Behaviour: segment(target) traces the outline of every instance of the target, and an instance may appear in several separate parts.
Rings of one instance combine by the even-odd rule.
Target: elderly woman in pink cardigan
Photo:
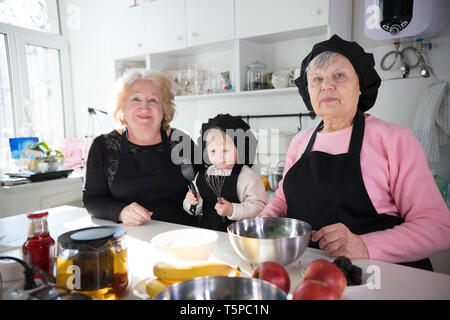
[[[420,144],[409,129],[379,119],[366,113],[374,104],[381,81],[374,67],[373,55],[366,52],[355,42],[345,41],[335,35],[328,40],[316,44],[311,52],[303,61],[300,77],[295,80],[299,92],[309,110],[313,110],[323,120],[316,128],[301,132],[293,138],[287,153],[285,171],[275,196],[259,216],[285,216],[300,219],[312,225],[313,231],[310,246],[319,248],[334,256],[345,256],[352,259],[367,258],[402,264],[429,270],[433,270],[428,256],[450,247],[450,213],[435,183],[428,166],[426,157]]]

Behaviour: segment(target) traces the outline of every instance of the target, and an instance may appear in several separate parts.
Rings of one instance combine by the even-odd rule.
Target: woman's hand
[[[259,214],[255,217],[258,218],[272,217],[273,216],[268,213],[265,213],[263,212]]]
[[[233,207],[232,203],[227,201],[222,197],[221,200],[222,203],[217,202],[215,206],[215,208],[217,212],[220,216],[228,216],[232,215],[233,211]]]
[[[368,251],[363,239],[359,236],[352,233],[343,223],[339,223],[326,226],[317,231],[312,231],[312,241],[316,242],[319,241],[319,247],[329,254],[335,257],[344,256],[350,259],[368,259],[369,257]]]
[[[185,199],[188,204],[191,205],[198,205],[198,201],[196,197],[194,195],[192,191],[193,190],[189,190],[186,194],[186,195]]]
[[[149,211],[135,202],[133,202],[123,208],[119,215],[119,221],[120,221],[125,225],[136,226],[141,224],[146,221],[150,220],[150,218],[153,213]]]

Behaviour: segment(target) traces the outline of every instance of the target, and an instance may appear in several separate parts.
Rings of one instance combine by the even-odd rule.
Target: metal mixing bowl
[[[214,277],[200,277],[174,284],[161,292],[152,299],[155,300],[287,300],[285,292],[276,286],[266,281],[251,278],[235,277],[216,276]]]
[[[233,223],[227,228],[230,241],[234,249],[239,256],[250,263],[256,265],[266,261],[274,261],[285,266],[293,262],[299,258],[307,248],[311,237],[312,229],[309,224],[300,220],[289,218],[260,218],[248,219]]]

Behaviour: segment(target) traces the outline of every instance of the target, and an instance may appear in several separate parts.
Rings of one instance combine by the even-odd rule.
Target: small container
[[[56,262],[56,284],[60,285],[99,300],[115,300],[127,294],[128,283],[127,248],[125,237],[126,231],[124,228],[115,226],[104,226],[102,227],[91,227],[72,231],[65,233],[58,237],[58,250]]]
[[[264,167],[260,169],[260,177],[265,189],[265,191],[268,191],[269,189],[268,170],[268,169]]]
[[[267,65],[256,61],[257,62],[247,65],[247,90],[251,91],[252,90],[258,90],[267,89],[264,75],[267,73]]]
[[[55,252],[55,242],[49,233],[47,221],[48,211],[37,211],[27,214],[28,222],[28,237],[22,247],[23,260],[28,263],[36,266],[51,275],[54,275]],[[40,278],[40,274],[35,274],[34,278]]]

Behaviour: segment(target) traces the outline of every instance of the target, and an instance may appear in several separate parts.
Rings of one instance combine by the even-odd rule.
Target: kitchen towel
[[[414,121],[413,130],[414,134],[422,145],[430,163],[438,163],[440,158],[439,147],[450,142],[450,115],[449,92],[448,87],[449,85],[447,81],[441,81],[431,85],[430,87],[426,89],[420,100],[418,110]]]

